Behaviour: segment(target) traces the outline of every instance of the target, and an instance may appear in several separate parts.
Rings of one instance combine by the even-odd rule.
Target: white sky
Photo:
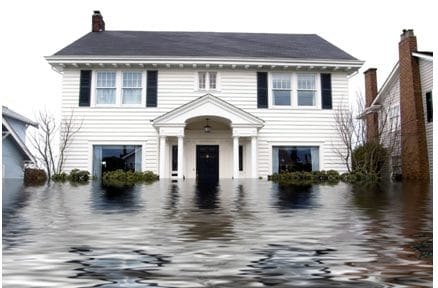
[[[434,17],[431,0],[399,1],[308,0],[298,1],[257,0],[249,1],[237,0],[205,1],[174,1],[162,0],[148,1],[78,0],[74,1],[44,0],[4,0],[0,6],[2,64],[1,77],[2,88],[0,94],[2,104],[30,118],[39,110],[44,109],[55,111],[60,107],[61,87],[61,75],[54,72],[44,58],[55,53],[91,30],[91,17],[93,10],[100,10],[106,23],[106,30],[212,31],[237,32],[297,33],[315,33],[359,59],[366,61],[359,74],[350,80],[350,90],[353,98],[355,91],[363,90],[363,81],[362,72],[371,67],[378,68],[379,88],[397,61],[399,39],[402,29],[414,29],[420,50],[433,51],[433,38],[432,21]]]

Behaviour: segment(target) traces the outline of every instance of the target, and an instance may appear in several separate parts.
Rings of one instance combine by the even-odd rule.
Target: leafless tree
[[[29,138],[31,144],[37,153],[36,158],[43,166],[47,170],[48,179],[50,179],[53,174],[61,173],[62,171],[65,160],[65,152],[75,134],[81,129],[82,123],[76,125],[74,119],[74,113],[72,112],[68,118],[62,119],[61,123],[58,125],[54,115],[46,111],[41,111],[36,115],[36,119],[39,125],[39,129],[34,131]],[[59,136],[59,150],[54,148],[57,142],[55,137]]]
[[[393,111],[392,98],[384,104],[386,105],[375,106],[375,110],[370,113],[378,113],[378,122],[376,134],[372,139],[367,139],[366,134],[366,124],[364,119],[369,111],[365,111],[364,99],[359,93],[356,98],[357,100],[357,108],[349,107],[348,109],[344,104],[337,107],[334,114],[335,128],[342,141],[342,147],[335,147],[335,151],[341,158],[345,164],[350,173],[358,163],[353,157],[353,153],[354,149],[370,141],[378,145],[369,145],[368,156],[364,163],[360,163],[366,170],[380,173],[379,169],[382,165],[378,159],[379,147],[384,146],[389,157],[385,159],[384,167],[391,162],[390,157],[398,152],[400,143],[400,121],[398,121],[399,111]]]

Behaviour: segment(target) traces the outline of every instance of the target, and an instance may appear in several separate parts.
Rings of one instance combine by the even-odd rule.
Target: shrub
[[[359,146],[354,149],[352,155],[352,169],[354,173],[360,173],[361,179],[366,178],[374,179],[375,177],[380,178],[382,174],[384,166],[388,157],[386,149],[382,145],[378,143],[373,142],[369,142]]]
[[[25,185],[40,185],[44,184],[47,180],[47,175],[45,171],[41,169],[26,168],[24,172],[24,181]]]
[[[154,181],[158,180],[158,176],[151,171],[139,172],[129,171],[125,171],[120,169],[114,171],[104,172],[102,176],[102,181],[103,185],[108,186],[122,187],[125,186],[131,186],[137,183],[150,183]]]
[[[72,169],[68,177],[68,180],[72,182],[79,183],[84,183],[89,181],[90,177],[90,172],[84,170],[74,169]]]
[[[68,176],[65,172],[60,172],[62,173],[57,173],[52,175],[52,178],[51,176],[52,181],[57,182],[65,182],[67,180]]]

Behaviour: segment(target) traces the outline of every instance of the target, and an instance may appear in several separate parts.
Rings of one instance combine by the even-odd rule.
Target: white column
[[[160,145],[159,149],[160,153],[159,166],[159,173],[160,179],[168,178],[166,174],[165,176],[165,150],[166,140],[166,136],[160,136]]]
[[[178,136],[178,161],[177,165],[178,179],[183,179],[184,173],[183,169],[184,165],[184,137],[182,136]]]
[[[251,139],[251,178],[257,178],[257,170],[258,166],[257,159],[257,140],[256,136],[252,136]]]
[[[233,136],[233,177],[234,179],[238,179],[239,177],[239,137],[235,136]]]

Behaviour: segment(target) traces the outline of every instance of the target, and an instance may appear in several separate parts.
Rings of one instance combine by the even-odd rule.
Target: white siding
[[[65,170],[69,171],[74,168],[91,170],[91,144],[128,144],[143,145],[143,169],[158,172],[158,134],[149,121],[206,93],[195,90],[196,71],[187,69],[163,69],[158,72],[158,107],[154,108],[139,107],[133,108],[113,107],[109,108],[95,107],[78,107],[79,81],[79,70],[65,70],[63,80],[62,103],[62,113],[64,118],[68,117],[73,109],[76,125],[82,124],[80,131],[76,134],[66,154]],[[259,131],[258,144],[258,174],[263,177],[271,173],[272,145],[317,145],[321,147],[320,156],[321,160],[320,169],[346,171],[345,165],[332,147],[341,145],[340,139],[337,137],[333,115],[335,110],[278,108],[257,109],[257,98],[256,71],[246,70],[219,70],[218,76],[219,84],[218,91],[211,91],[210,93],[240,108],[261,118],[265,121],[265,126]],[[332,73],[333,107],[335,108],[342,103],[348,104],[348,81],[344,72]]]
[[[433,97],[433,62],[431,61],[420,59],[420,71],[422,95],[424,112],[426,133],[428,153],[429,166],[430,176],[432,180],[433,174],[433,122],[427,123],[426,98],[426,92],[432,92]]]

